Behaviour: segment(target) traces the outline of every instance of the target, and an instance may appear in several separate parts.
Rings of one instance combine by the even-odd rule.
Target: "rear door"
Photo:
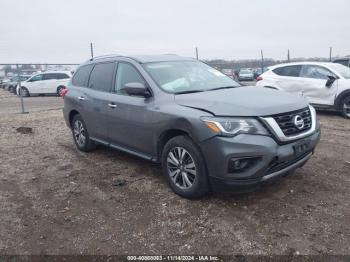
[[[111,92],[112,84],[114,80],[116,63],[114,62],[104,62],[95,64],[92,70],[90,75],[88,84],[88,88],[84,89],[84,92],[80,101],[85,104],[85,108],[84,113],[87,116],[83,119],[86,123],[89,133],[91,137],[106,142],[108,141],[108,130],[107,126],[109,121],[108,116],[110,109],[109,105],[110,101]]]
[[[335,74],[326,68],[318,65],[303,65],[300,75],[300,78],[303,82],[303,93],[310,103],[314,104],[325,105],[333,105],[337,91],[338,83],[338,79],[329,87],[326,86],[326,83],[329,78],[328,76],[332,76],[336,78],[338,77]]]
[[[57,73],[47,73],[43,74],[43,81],[41,81],[40,86],[41,93],[49,94],[56,93],[56,85]]]
[[[285,66],[276,68],[272,70],[277,76],[275,78],[275,83],[278,88],[285,91],[296,94],[302,94],[302,82],[299,76],[302,66],[300,65],[292,65],[290,66]]]
[[[113,92],[110,96],[108,102],[115,107],[114,108],[110,108],[108,113],[109,135],[109,139],[113,145],[119,146],[141,154],[143,157],[150,158],[152,151],[153,140],[152,131],[152,110],[149,109],[153,106],[153,97],[149,98],[130,96],[124,91],[125,84],[130,83],[141,83],[147,86],[146,82],[136,67],[130,63],[126,62],[118,62],[116,80],[113,88]]]

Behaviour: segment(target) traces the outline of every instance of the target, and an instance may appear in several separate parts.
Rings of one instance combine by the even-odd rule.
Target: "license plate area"
[[[294,153],[296,157],[301,155],[308,151],[309,151],[310,145],[310,141],[308,140],[304,140],[299,142],[293,146],[294,152]]]

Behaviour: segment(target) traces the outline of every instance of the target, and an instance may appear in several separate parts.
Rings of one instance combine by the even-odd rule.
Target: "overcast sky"
[[[350,55],[350,0],[344,0],[231,0],[110,0],[0,0],[0,63],[11,62],[76,62],[80,63],[90,57],[89,43],[94,42],[95,55],[116,53],[121,54],[146,54],[175,53],[187,56],[195,56],[194,47],[198,46],[200,59],[220,58],[229,59],[260,58],[260,48],[264,50],[265,57],[285,59],[288,47],[292,57],[327,57],[331,45],[334,50],[334,55]]]

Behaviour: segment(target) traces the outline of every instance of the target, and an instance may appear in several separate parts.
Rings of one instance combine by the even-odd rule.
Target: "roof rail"
[[[103,55],[94,57],[89,59],[88,61],[91,61],[99,59],[108,58],[119,56],[122,56],[118,54],[109,54],[107,55]]]

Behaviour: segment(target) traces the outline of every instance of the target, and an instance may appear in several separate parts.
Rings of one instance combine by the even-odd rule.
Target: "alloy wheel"
[[[86,138],[85,134],[85,130],[83,124],[80,120],[76,120],[74,123],[74,129],[73,127],[74,137],[77,143],[80,147],[83,147],[85,144]]]
[[[187,150],[181,147],[175,147],[169,151],[167,158],[167,165],[168,173],[175,185],[182,189],[187,189],[191,188],[196,179],[197,173],[196,166],[195,162],[193,158]]]

